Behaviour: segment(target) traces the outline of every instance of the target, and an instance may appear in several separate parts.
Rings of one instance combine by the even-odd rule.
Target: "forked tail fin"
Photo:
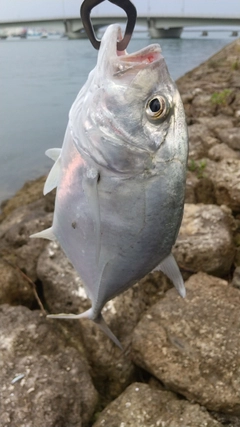
[[[104,333],[122,350],[123,350],[122,346],[120,342],[112,332],[108,326],[107,325],[101,313],[99,314],[97,318],[93,318],[93,311],[91,307],[90,309],[80,314],[65,314],[67,313],[53,314],[47,315],[48,318],[59,319],[76,319],[87,318],[95,322]]]
[[[107,336],[123,351],[123,348],[120,342],[112,332],[108,326],[107,325],[101,313],[100,313],[97,319],[94,319],[94,321]]]

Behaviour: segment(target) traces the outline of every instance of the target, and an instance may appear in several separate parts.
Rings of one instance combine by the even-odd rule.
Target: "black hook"
[[[124,36],[122,40],[117,42],[117,50],[121,51],[125,50],[131,38],[135,25],[137,16],[137,12],[135,7],[130,0],[108,0],[112,3],[122,8],[126,12],[127,16],[127,23],[125,32]],[[105,0],[84,0],[81,6],[80,13],[84,28],[91,42],[95,49],[99,49],[101,41],[97,39],[91,22],[90,15],[92,9],[96,6]]]

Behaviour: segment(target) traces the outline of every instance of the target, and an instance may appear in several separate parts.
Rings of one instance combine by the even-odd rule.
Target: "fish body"
[[[88,296],[92,303],[92,308],[86,312],[79,315],[57,315],[61,318],[86,317],[93,319],[119,345],[118,341],[110,331],[102,318],[101,311],[105,303],[131,286],[151,271],[159,268],[171,278],[183,297],[185,292],[181,274],[171,253],[171,249],[177,237],[182,218],[184,201],[186,166],[188,150],[187,130],[183,106],[176,86],[170,77],[159,45],[152,45],[134,54],[128,54],[116,51],[117,40],[121,32],[117,25],[111,25],[107,30],[102,40],[96,67],[90,74],[88,80],[79,93],[70,111],[68,124],[62,150],[49,150],[47,154],[56,161],[45,185],[45,194],[57,185],[53,223],[50,230],[38,233],[38,237],[56,238],[82,279]]]

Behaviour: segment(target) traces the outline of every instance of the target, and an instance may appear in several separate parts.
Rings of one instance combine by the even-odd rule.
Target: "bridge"
[[[240,2],[235,0],[208,0],[206,3],[201,0],[157,0],[132,0],[136,7],[138,12],[137,24],[148,28],[149,33],[152,38],[171,37],[180,37],[183,27],[216,26],[240,26]],[[19,26],[24,27],[41,27],[46,29],[52,29],[56,28],[64,30],[69,38],[77,38],[86,37],[81,19],[80,18],[79,11],[82,0],[15,0],[14,5],[8,0],[0,0],[0,29]],[[102,27],[114,22],[125,23],[126,19],[125,12],[106,0],[92,10],[91,17],[95,31]]]

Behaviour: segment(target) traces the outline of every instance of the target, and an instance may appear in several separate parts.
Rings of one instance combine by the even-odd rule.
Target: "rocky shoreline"
[[[106,305],[104,313],[107,323],[123,344],[123,353],[90,321],[74,321],[46,320],[46,313],[83,311],[90,306],[80,279],[56,243],[42,240],[29,239],[29,235],[50,226],[54,203],[54,194],[42,197],[44,177],[28,183],[10,200],[3,204],[0,219],[0,329],[1,333],[0,386],[1,427],[148,427],[152,426],[167,427],[240,427],[240,319],[239,315],[240,301],[240,40],[236,40],[204,63],[181,78],[177,82],[185,107],[189,129],[190,143],[185,210],[182,226],[174,249],[174,253],[186,281],[187,298],[182,300],[162,273],[150,274],[132,288]]]

